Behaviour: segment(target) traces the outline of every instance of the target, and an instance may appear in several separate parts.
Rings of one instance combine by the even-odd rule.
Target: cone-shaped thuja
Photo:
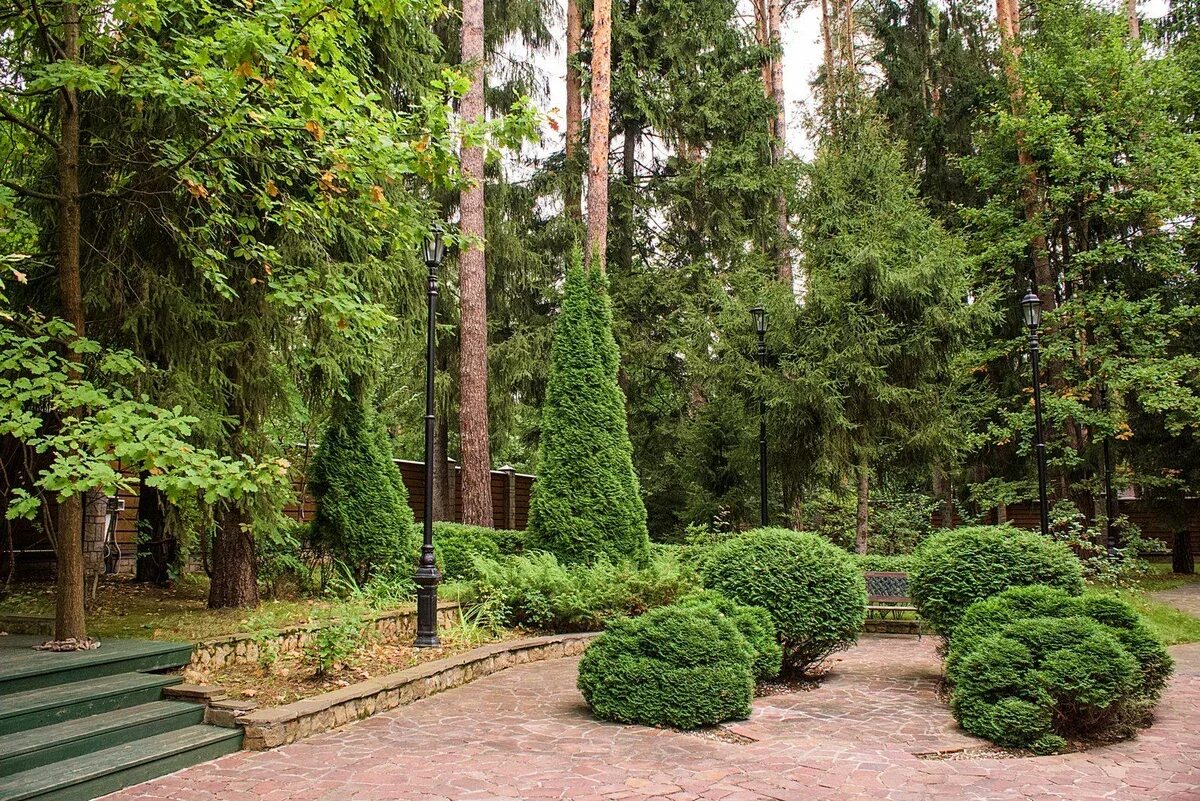
[[[612,314],[604,278],[596,270],[586,274],[576,251],[568,268],[560,314],[556,321],[538,461],[538,478],[533,488],[529,526],[532,547],[550,551],[566,562],[590,562],[603,555],[614,561],[644,561],[648,552],[646,513],[633,463],[623,396],[617,381],[619,354],[612,330]]]

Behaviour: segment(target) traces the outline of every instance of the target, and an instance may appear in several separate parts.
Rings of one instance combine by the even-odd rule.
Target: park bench
[[[869,619],[887,620],[889,616],[894,620],[901,620],[903,614],[910,613],[914,616],[918,637],[922,637],[922,622],[909,594],[907,573],[892,571],[868,571],[863,575],[866,581],[868,596],[867,614]]]

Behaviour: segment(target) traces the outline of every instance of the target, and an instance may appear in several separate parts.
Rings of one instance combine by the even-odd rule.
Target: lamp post
[[[1049,532],[1045,445],[1043,435],[1042,408],[1040,385],[1039,344],[1039,329],[1041,321],[1041,301],[1031,286],[1028,292],[1021,301],[1021,305],[1024,322],[1029,330],[1029,346],[1033,386],[1035,414],[1035,446],[1038,474],[1041,534],[1048,536]]]
[[[759,410],[759,478],[760,512],[760,526],[764,527],[768,526],[768,488],[767,465],[766,410],[765,399],[760,393]],[[765,337],[767,322],[767,311],[761,306],[757,306],[751,309],[758,339],[757,352],[760,375],[765,372],[766,362],[766,354]]]
[[[414,647],[435,647],[440,645],[437,630],[437,588],[442,577],[435,564],[433,540],[434,468],[432,453],[435,430],[435,411],[434,388],[437,302],[438,292],[438,270],[445,254],[445,246],[440,226],[435,226],[423,243],[422,254],[428,269],[428,298],[425,400],[425,425],[424,458],[425,476],[423,522],[423,541],[419,563],[415,576],[417,587],[417,626]]]

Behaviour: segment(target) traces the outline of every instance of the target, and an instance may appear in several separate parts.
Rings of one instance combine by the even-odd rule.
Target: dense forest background
[[[443,268],[438,347],[437,503],[445,505],[447,458],[472,469],[508,463],[535,475],[553,323],[571,248],[579,244],[608,277],[628,423],[652,538],[664,542],[757,520],[757,410],[766,405],[772,522],[825,532],[844,545],[881,553],[905,550],[936,520],[994,520],[1007,504],[1036,498],[1030,380],[1018,300],[1032,285],[1042,299],[1048,455],[1059,530],[1083,539],[1109,536],[1105,487],[1170,503],[1200,488],[1200,234],[1200,3],[1172,0],[1164,16],[1143,20],[1135,2],[827,0],[812,8],[779,0],[569,0],[468,0],[461,8],[430,0],[86,1],[0,4],[0,256],[3,260],[3,428],[10,517],[29,516],[51,533],[79,526],[89,491],[112,483],[112,457],[134,467],[159,518],[148,523],[184,552],[202,547],[213,556],[215,606],[253,601],[254,553],[287,534],[279,515],[292,472],[344,411],[369,408],[394,456],[421,459],[425,272],[417,247],[436,220],[448,220],[455,247]],[[821,14],[822,62],[803,121],[815,151],[803,157],[786,149],[790,103],[782,78],[781,21],[800,12]],[[556,153],[534,143],[562,115],[536,110],[549,95],[536,61],[567,59],[566,148]],[[750,308],[768,309],[767,368],[759,370]],[[479,482],[464,477],[467,506],[484,510]],[[37,472],[46,453],[60,455],[48,477]]]

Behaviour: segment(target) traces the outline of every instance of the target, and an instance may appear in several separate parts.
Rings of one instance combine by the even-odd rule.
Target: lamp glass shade
[[[756,306],[750,310],[753,317],[757,333],[762,334],[766,333],[767,321],[767,314],[766,309],[760,306]]]
[[[435,228],[426,237],[422,245],[422,253],[425,263],[430,266],[435,266],[440,265],[443,260],[445,253],[445,247],[442,232],[439,228]]]
[[[1036,328],[1040,326],[1041,318],[1041,307],[1042,303],[1037,294],[1030,290],[1021,301],[1022,312],[1025,325],[1030,328]]]

